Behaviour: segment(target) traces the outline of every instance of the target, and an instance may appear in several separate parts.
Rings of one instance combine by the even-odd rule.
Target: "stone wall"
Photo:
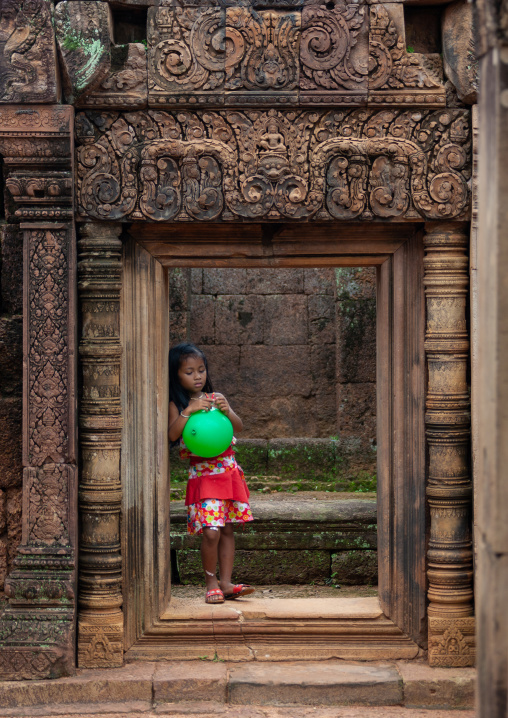
[[[13,225],[0,225],[0,393],[0,591],[2,591],[6,575],[9,571],[17,547],[21,541],[21,501],[22,479],[21,454],[22,372],[22,239],[20,231]]]
[[[375,439],[375,275],[372,270],[344,269],[175,269],[170,272],[171,294],[171,343],[187,338],[203,348],[208,356],[215,386],[228,395],[245,424],[244,438],[303,437],[328,438],[343,432],[348,436],[357,436],[369,443]]]

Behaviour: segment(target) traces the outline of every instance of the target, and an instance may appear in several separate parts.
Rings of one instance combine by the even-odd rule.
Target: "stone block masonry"
[[[245,438],[298,437],[328,438],[341,433],[357,440],[371,454],[375,436],[375,270],[322,268],[302,269],[220,269],[177,269],[170,270],[170,330],[172,343],[188,339],[203,347],[209,358],[214,384],[230,398],[235,408],[245,421]],[[371,455],[365,469],[374,471],[375,455]],[[337,397],[337,381],[342,389]]]

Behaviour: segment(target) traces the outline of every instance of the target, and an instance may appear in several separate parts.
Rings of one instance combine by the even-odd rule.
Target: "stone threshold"
[[[430,718],[440,715],[439,711],[472,709],[474,702],[475,668],[431,668],[422,661],[407,662],[403,661],[366,663],[335,661],[323,662],[297,662],[233,664],[219,661],[163,662],[130,663],[119,669],[80,670],[76,676],[46,681],[2,682],[0,693],[0,716],[53,716],[95,714],[150,714],[246,715],[243,708],[233,712],[234,706],[255,706],[292,707],[286,715],[297,716],[297,709],[304,707],[334,706],[393,707],[392,712],[371,715],[406,715],[405,709],[428,709]],[[252,715],[270,716],[279,714],[263,711]],[[354,715],[369,716],[365,711]],[[329,715],[338,716],[343,714],[336,712]],[[411,712],[413,718],[419,714]]]
[[[257,619],[305,619],[309,620],[326,619],[379,619],[383,614],[378,597],[352,598],[268,598],[244,597],[240,600],[231,601],[220,604],[206,604],[201,595],[191,599],[172,598],[166,610],[161,616],[161,620],[226,620],[241,621]]]
[[[126,659],[130,661],[166,661],[168,654],[173,660],[188,661],[195,659],[243,662],[327,661],[333,659],[368,661],[414,659],[422,656],[422,649],[384,614],[377,597],[351,598],[261,598],[250,596],[222,604],[204,604],[204,589],[200,589],[195,598],[172,599],[164,612],[126,651]]]

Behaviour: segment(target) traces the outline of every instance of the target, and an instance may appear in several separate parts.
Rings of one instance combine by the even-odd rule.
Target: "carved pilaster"
[[[13,568],[4,585],[9,602],[0,620],[0,679],[50,678],[74,673],[75,667],[77,481],[76,446],[75,358],[76,354],[75,291],[75,245],[72,224],[47,220],[68,217],[72,211],[72,148],[71,127],[73,112],[71,107],[12,106],[0,108],[0,151],[4,159],[7,213],[10,221],[26,220],[21,224],[24,250],[23,352],[24,356],[23,402],[23,495],[22,539]]]
[[[427,318],[425,344],[428,369],[428,382],[426,406],[426,422],[429,462],[429,471],[427,491],[431,522],[428,552],[429,642],[429,663],[435,666],[466,666],[474,664],[473,571],[471,532],[470,425],[470,400],[468,386],[469,339],[466,318],[466,307],[468,291],[468,238],[463,225],[444,224],[428,225],[424,241],[426,255],[424,259]]]
[[[80,412],[81,461],[82,471],[79,492],[81,524],[80,547],[78,641],[78,666],[83,667],[109,667],[123,665],[123,624],[121,580],[122,570],[120,543],[120,515],[121,503],[120,458],[121,434],[120,373],[121,348],[120,337],[121,242],[119,238],[120,225],[87,224],[82,228],[79,243],[79,289],[82,317],[82,335],[79,349],[83,379]]]

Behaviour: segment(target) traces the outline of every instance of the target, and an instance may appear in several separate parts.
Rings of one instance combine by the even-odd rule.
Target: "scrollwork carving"
[[[302,30],[300,44],[301,77],[300,82],[300,99],[302,103],[323,102],[346,104],[365,104],[367,100],[368,46],[368,6],[356,4],[342,5],[329,9],[324,5],[308,5],[302,9]]]
[[[225,10],[221,8],[177,7],[162,7],[149,9],[148,35],[149,55],[149,98],[153,105],[179,104],[186,99],[200,102],[205,101],[215,103],[223,101],[226,50],[225,45],[225,33],[226,17]]]

